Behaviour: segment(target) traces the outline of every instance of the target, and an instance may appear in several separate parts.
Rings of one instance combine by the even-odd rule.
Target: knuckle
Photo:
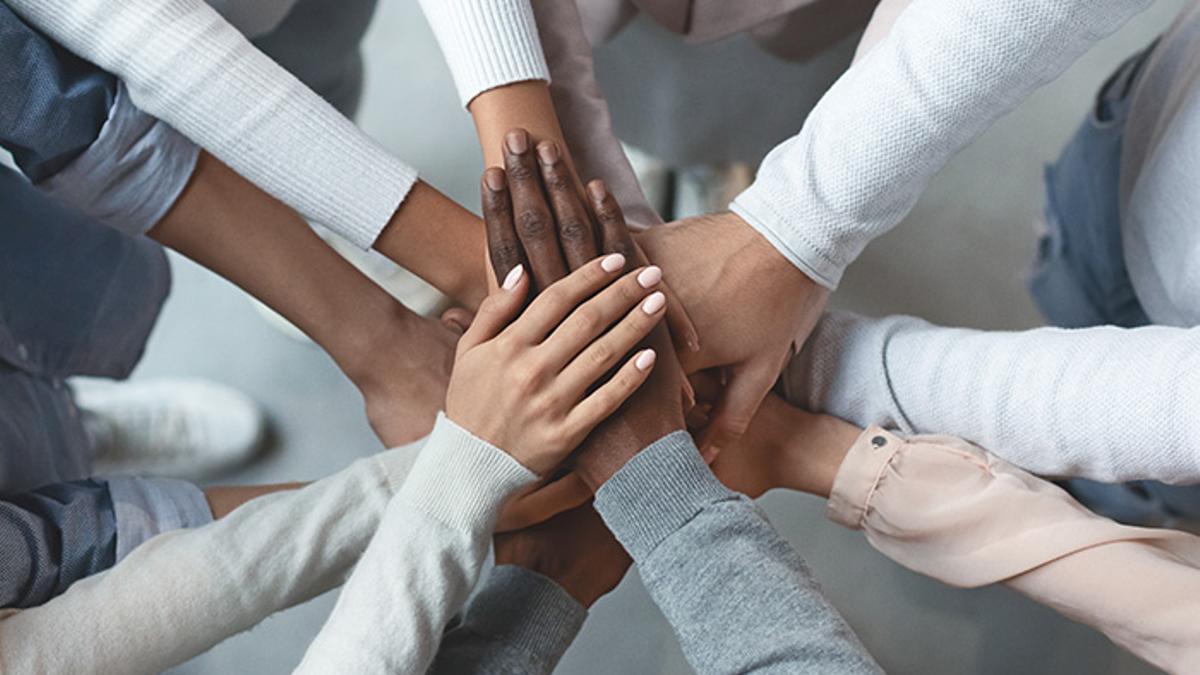
[[[574,319],[575,329],[582,333],[591,333],[597,331],[602,328],[602,317],[599,312],[595,308],[588,306],[584,306],[577,311]]]
[[[511,203],[509,198],[507,192],[489,192],[485,192],[484,203],[485,218],[507,217],[511,211]]]
[[[559,228],[560,238],[565,242],[576,244],[587,242],[591,239],[591,232],[590,227],[577,217],[572,216],[561,220],[559,224]]]
[[[601,344],[597,344],[587,353],[587,358],[591,367],[599,369],[607,369],[613,361],[613,353],[611,348]]]
[[[537,172],[531,162],[523,161],[510,162],[506,169],[510,181],[518,182],[533,181],[537,175]]]
[[[546,235],[549,227],[549,214],[543,210],[534,208],[521,210],[518,214],[515,221],[520,235],[527,236],[542,237]]]
[[[574,186],[572,181],[569,176],[556,166],[548,170],[545,176],[545,181],[547,189],[552,192],[566,192],[574,190]]]
[[[517,242],[506,238],[501,240],[494,242],[489,245],[490,256],[498,274],[502,274],[506,273],[520,261],[522,256],[522,248]]]

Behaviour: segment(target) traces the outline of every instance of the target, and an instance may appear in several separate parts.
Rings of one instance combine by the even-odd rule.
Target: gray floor
[[[850,272],[836,303],[870,313],[914,313],[940,322],[990,328],[1021,328],[1040,323],[1022,285],[1035,242],[1030,225],[1039,209],[1041,163],[1053,156],[1086,110],[1090,95],[1113,66],[1163,27],[1182,0],[1166,0],[1091,53],[1059,81],[1039,93],[950,163],[903,226],[874,244]],[[803,496],[775,494],[764,500],[773,520],[807,557],[829,594],[887,670],[894,673],[1139,673],[1151,671],[1094,633],[1000,588],[966,591],[947,588],[906,571],[877,554],[857,535],[824,521],[821,501]],[[356,393],[316,348],[290,340],[267,325],[240,292],[186,261],[175,259],[175,289],[137,376],[201,375],[242,387],[266,403],[278,427],[278,449],[234,478],[238,482],[312,479],[334,472],[356,457],[380,450],[365,422]],[[426,177],[464,203],[474,204],[479,164],[469,120],[459,111],[434,42],[412,1],[383,0],[368,45],[370,82],[361,122],[393,150],[420,166]],[[599,605],[559,670],[564,673],[688,673],[668,627],[632,576]],[[178,669],[178,673],[283,673],[292,668],[334,601],[332,594],[277,616]]]

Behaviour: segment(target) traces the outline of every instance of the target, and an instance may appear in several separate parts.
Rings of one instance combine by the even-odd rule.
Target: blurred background
[[[850,270],[833,304],[869,314],[909,313],[947,324],[993,329],[1019,329],[1041,323],[1023,285],[1037,239],[1032,225],[1041,209],[1041,166],[1056,155],[1088,109],[1095,91],[1118,63],[1163,30],[1183,0],[1163,0],[1087,55],[1058,81],[1039,92],[949,163],[902,226],[874,243]],[[1106,639],[1004,589],[954,590],[908,572],[876,553],[861,536],[824,520],[823,500],[778,492],[763,499],[773,522],[804,555],[829,595],[886,670],[897,674],[988,673],[1142,673],[1154,671],[1112,646]],[[337,471],[356,458],[381,450],[366,421],[357,393],[321,351],[276,329],[238,289],[173,254],[174,289],[135,377],[198,376],[224,382],[250,393],[268,408],[276,432],[272,449],[256,463],[215,483],[250,483],[316,479]],[[481,161],[470,119],[460,107],[434,38],[413,0],[382,0],[366,43],[367,85],[359,120],[368,132],[421,170],[424,179],[475,210]],[[599,602],[559,669],[563,673],[685,673],[689,670],[668,627],[632,572],[616,592]],[[618,131],[635,143],[646,132],[627,116],[638,109],[671,110],[660,101],[645,101],[623,73],[650,59],[668,59],[680,79],[698,76],[780,83],[782,64],[748,72],[735,56],[752,48],[744,37],[701,47],[687,47],[648,24],[638,22],[601,50],[599,75],[613,102]],[[332,593],[274,617],[173,672],[178,673],[289,673],[331,609],[336,595]],[[670,187],[680,217],[714,199],[714,184],[686,175]],[[840,56],[818,67],[836,70]],[[815,100],[821,89],[796,93]],[[752,126],[754,110],[739,111]],[[717,97],[710,106],[734,105]]]

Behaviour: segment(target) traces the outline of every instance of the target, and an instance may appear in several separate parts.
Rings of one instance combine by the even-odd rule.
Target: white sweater
[[[257,50],[240,32],[202,0],[9,0],[13,9],[71,50],[122,78],[135,105],[167,122],[243,176],[314,222],[320,223],[365,249],[373,243],[416,181],[417,171],[389,154],[285,70]],[[527,0],[426,0],[422,3],[443,47],[465,101],[488,88],[515,81],[548,77]],[[275,0],[283,8],[291,0]]]
[[[144,544],[111,570],[76,583],[66,593],[34,609],[0,613],[0,673],[158,673],[200,654],[226,638],[250,628],[277,611],[305,601],[342,583],[348,570],[363,556],[335,611],[301,667],[308,672],[381,672],[378,668],[404,661],[403,672],[423,671],[410,658],[426,663],[437,645],[407,643],[437,625],[436,638],[474,579],[490,533],[494,508],[508,491],[534,477],[509,457],[442,418],[418,457],[413,445],[357,461],[346,470],[295,492],[277,493],[256,499],[204,528],[166,533]],[[396,632],[379,628],[382,620],[398,627]],[[319,667],[333,662],[354,667]]]

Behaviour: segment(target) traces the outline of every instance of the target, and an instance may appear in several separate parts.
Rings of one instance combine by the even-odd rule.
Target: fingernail
[[[523,130],[512,130],[506,136],[506,143],[509,150],[515,154],[521,154],[527,151],[528,147],[528,134]]]
[[[504,172],[498,168],[494,167],[487,170],[484,175],[485,183],[490,191],[497,192],[504,190],[505,186],[505,179]]]
[[[652,349],[646,349],[636,357],[635,366],[639,371],[646,371],[656,362],[656,352]]]
[[[612,273],[616,272],[624,268],[626,260],[625,256],[619,253],[615,253],[607,256],[601,260],[601,265],[602,269],[607,272]]]
[[[643,311],[648,315],[652,315],[658,312],[665,306],[666,300],[665,295],[660,291],[654,293],[648,297],[642,306]]]
[[[600,180],[595,180],[590,183],[587,188],[589,193],[594,200],[599,201],[604,199],[607,193],[606,185]]]
[[[650,266],[645,269],[638,275],[637,280],[639,284],[645,289],[649,289],[657,285],[662,279],[662,272],[660,268],[656,266]]]
[[[557,146],[555,143],[549,141],[539,144],[537,151],[540,159],[544,164],[551,165],[557,162],[559,158],[559,154]]]
[[[519,265],[508,273],[503,283],[502,288],[505,290],[513,290],[519,282],[524,272],[523,265]]]

